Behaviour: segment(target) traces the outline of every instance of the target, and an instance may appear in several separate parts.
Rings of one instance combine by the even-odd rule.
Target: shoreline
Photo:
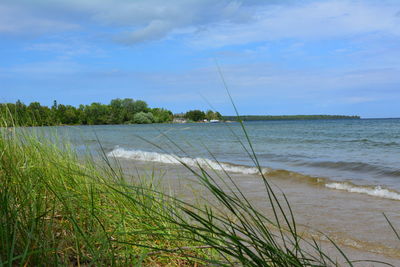
[[[183,162],[189,166],[195,167],[199,164],[205,168],[222,171],[223,170],[235,174],[249,175],[248,174],[260,175],[259,170],[257,167],[226,162],[217,161],[206,158],[199,158],[179,157],[173,154],[135,150],[127,150],[123,148],[116,148],[106,154],[109,156],[125,160],[141,161],[150,163],[171,164],[179,165]],[[277,169],[269,167],[261,166],[261,171],[268,176],[277,176],[284,177],[307,183],[325,187],[329,189],[367,195],[374,197],[400,201],[400,192],[394,189],[380,185],[364,184],[357,184],[356,181],[337,180],[328,177],[311,175],[296,171],[284,169]]]
[[[365,259],[388,262],[394,265],[400,265],[400,242],[396,238],[389,225],[382,214],[384,211],[394,223],[400,221],[400,212],[397,200],[384,199],[362,194],[351,194],[342,191],[330,189],[318,183],[305,183],[298,179],[284,173],[268,176],[276,192],[283,191],[291,204],[298,226],[307,238],[315,238],[324,244],[330,253],[336,257],[341,257],[322,233],[327,234],[353,260],[358,259]],[[120,159],[123,169],[129,174],[148,173],[153,172],[162,173],[161,184],[179,196],[187,200],[193,200],[193,196],[209,199],[208,193],[198,186],[195,178],[181,166],[152,162],[145,162]],[[261,179],[256,175],[246,175],[232,172],[232,176],[246,195],[257,208],[267,213],[270,212],[265,196]],[[360,266],[370,266],[364,264]]]
[[[231,119],[221,120],[217,122],[205,121],[187,121],[183,122],[177,121],[159,122],[145,123],[136,123],[106,124],[65,124],[43,125],[25,125],[11,126],[7,128],[22,127],[30,128],[41,127],[52,127],[75,126],[112,126],[135,125],[141,125],[174,124],[208,124],[231,123],[238,123],[237,116],[223,116]],[[305,118],[293,118],[297,116],[286,115],[268,116],[273,118],[267,119],[242,119],[242,117],[246,117],[249,115],[239,115],[243,122],[259,122],[282,121],[321,121],[325,120],[329,121],[340,120],[384,120],[399,119],[397,118],[362,118],[358,116],[353,117],[351,116],[344,116],[340,118],[336,118],[333,114],[331,119],[328,117],[331,115],[323,115],[327,118],[313,118],[314,115],[305,115],[304,114]],[[262,116],[254,116],[257,117],[264,117]],[[289,117],[287,118],[281,118],[283,117]]]

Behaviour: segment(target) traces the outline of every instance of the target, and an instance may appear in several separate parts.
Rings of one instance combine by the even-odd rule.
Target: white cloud
[[[30,30],[29,26],[39,32],[44,33],[57,28],[61,31],[74,28],[75,22],[83,28],[90,26],[91,30],[116,34],[117,38],[113,39],[128,43],[135,43],[143,41],[160,39],[172,33],[191,28],[193,32],[198,28],[213,22],[228,21],[242,22],[251,19],[251,12],[237,1],[222,0],[217,2],[212,0],[173,0],[169,1],[159,0],[134,1],[128,0],[62,0],[58,1],[42,0],[33,1],[23,0],[17,2],[9,0],[3,0],[3,10],[12,9],[11,15],[7,15],[8,11],[0,12],[0,15],[5,14],[5,18],[0,19],[0,33],[11,33],[26,34]],[[68,25],[65,21],[72,21]]]
[[[22,8],[15,7],[10,5],[10,6],[0,4],[0,33],[7,34],[30,36],[35,35],[51,32],[56,32],[70,30],[75,30],[79,29],[79,25],[73,22],[67,22],[56,19],[52,19],[46,18],[32,14],[28,11]]]
[[[117,36],[111,37],[126,44],[134,44],[145,41],[161,39],[171,35],[184,34],[192,44],[203,47],[214,47],[280,39],[285,38],[309,38],[313,39],[346,37],[378,32],[391,35],[400,36],[400,3],[395,1],[369,1],[351,0],[297,1],[235,1],[223,0],[219,1],[209,0],[135,0],[62,0],[58,1],[48,0],[39,0],[35,1],[23,0],[19,1],[3,0],[0,9],[0,33],[9,33],[28,34],[33,32],[42,33],[75,29],[79,27]]]
[[[115,39],[123,43],[129,44],[133,44],[145,41],[149,41],[154,40],[161,39],[167,35],[169,31],[173,28],[171,24],[169,22],[158,20],[153,20],[145,27],[137,30],[133,32],[123,34]]]
[[[153,0],[147,1],[123,1],[115,2],[103,1],[104,7],[108,5],[108,8],[103,8],[93,15],[93,19],[98,22],[103,24],[124,27],[124,31],[118,35],[115,39],[126,44],[134,44],[140,42],[152,40],[159,40],[169,35],[184,34],[192,34],[212,23],[218,23],[221,21],[229,21],[233,23],[241,23],[251,20],[254,9],[243,7],[241,3],[237,1],[229,1],[225,0],[216,2],[211,0],[193,0],[181,1],[175,0],[171,1]]]
[[[219,23],[200,34],[191,42],[195,45],[217,47],[230,45],[289,38],[310,39],[321,39],[354,37],[354,36],[378,32],[389,35],[400,36],[400,18],[395,14],[400,8],[400,3],[393,5],[385,4],[383,0],[379,5],[368,1],[352,1],[330,0],[328,1],[315,1],[310,3],[294,5],[281,5],[261,7],[255,15],[256,19],[248,24]]]

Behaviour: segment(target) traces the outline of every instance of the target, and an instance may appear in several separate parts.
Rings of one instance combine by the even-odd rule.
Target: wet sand
[[[303,179],[302,175],[286,172],[276,172],[267,177],[277,193],[281,190],[285,193],[292,207],[297,224],[305,236],[312,236],[321,242],[322,247],[331,255],[338,258],[338,262],[343,262],[337,251],[319,231],[327,235],[338,244],[351,260],[370,260],[383,261],[400,267],[400,242],[383,216],[383,211],[389,218],[396,228],[400,230],[400,201],[387,199],[355,193],[351,193],[327,188],[321,183],[311,180]],[[149,175],[154,171],[156,177],[162,177],[160,181],[164,187],[181,198],[193,201],[195,197],[209,199],[209,193],[196,183],[196,178],[183,167],[172,164],[164,164],[125,160],[120,160],[121,165],[126,172],[133,175]],[[269,215],[270,209],[265,189],[261,177],[256,175],[232,174],[231,176],[254,205],[262,211]],[[381,264],[361,262],[355,266],[385,266]]]

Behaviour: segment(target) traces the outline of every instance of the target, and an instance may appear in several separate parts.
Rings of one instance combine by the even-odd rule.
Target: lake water
[[[361,120],[323,120],[246,122],[245,126],[259,162],[265,173],[269,173],[271,169],[292,171],[303,174],[305,178],[318,180],[328,187],[349,192],[368,194],[380,197],[400,200],[400,139],[400,119],[363,119]],[[87,146],[91,149],[99,150],[98,137],[106,153],[121,158],[136,160],[175,164],[182,160],[190,165],[196,164],[193,158],[204,165],[210,165],[215,168],[222,168],[215,162],[216,158],[226,170],[246,174],[257,173],[253,161],[245,149],[250,150],[244,134],[239,123],[195,123],[189,124],[116,125],[98,126],[58,127],[58,133],[69,138],[80,150]]]

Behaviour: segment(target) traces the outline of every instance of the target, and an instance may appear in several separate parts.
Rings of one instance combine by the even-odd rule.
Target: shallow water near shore
[[[346,246],[358,258],[388,259],[395,265],[400,265],[400,244],[381,213],[385,213],[400,230],[400,211],[400,119],[390,119],[374,120],[333,120],[249,122],[245,124],[264,174],[277,186],[286,193],[296,215],[297,223],[303,226],[306,231],[323,239],[317,231],[323,231],[340,245]],[[218,124],[197,124],[127,125],[56,127],[46,127],[37,129],[46,132],[56,130],[58,134],[68,139],[80,151],[99,151],[99,140],[105,152],[109,157],[115,157],[122,161],[125,169],[145,171],[153,169],[165,174],[166,184],[179,194],[187,191],[188,186],[194,186],[190,181],[190,174],[180,166],[180,161],[192,167],[197,164],[218,170],[223,169],[232,173],[243,189],[257,207],[268,211],[268,207],[258,170],[243,148],[248,146],[238,123]]]

